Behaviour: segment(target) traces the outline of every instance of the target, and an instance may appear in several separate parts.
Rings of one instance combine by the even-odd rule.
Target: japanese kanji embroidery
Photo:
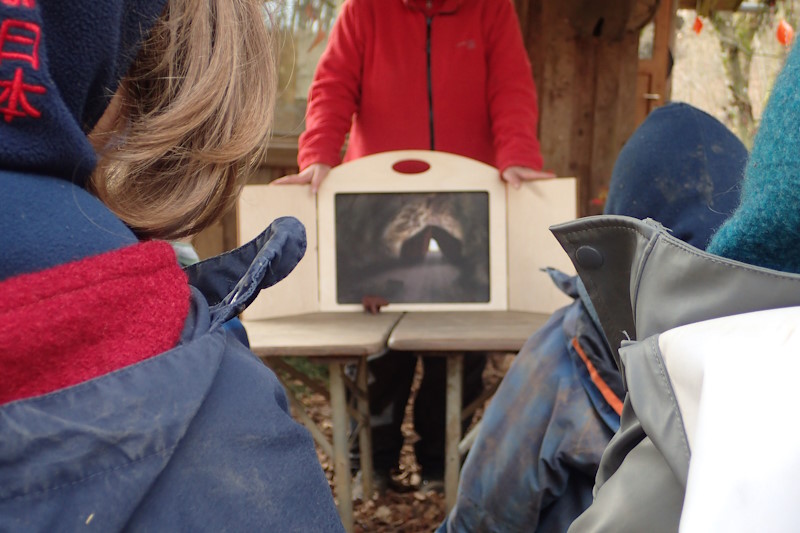
[[[11,71],[7,68],[3,70],[13,72],[10,76],[4,72],[0,75],[0,113],[8,124],[15,118],[27,117],[36,118],[41,117],[41,112],[35,108],[29,100],[29,94],[41,95],[46,93],[46,87],[25,80],[29,68],[37,72],[40,66],[39,49],[41,38],[41,27],[33,22],[15,19],[5,19],[0,26],[0,67],[16,63],[21,63]],[[3,5],[25,9],[32,9],[35,5],[35,0],[0,0]]]

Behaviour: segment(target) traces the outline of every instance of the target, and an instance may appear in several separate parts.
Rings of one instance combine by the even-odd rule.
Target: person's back
[[[800,51],[795,46],[774,85],[744,175],[740,206],[713,237],[705,252],[681,243],[654,221],[598,217],[592,220],[590,231],[582,220],[552,228],[574,261],[621,364],[628,393],[621,418],[621,428],[604,453],[598,472],[594,503],[571,525],[572,532],[597,531],[629,532],[650,531],[797,531],[800,521],[792,491],[798,477],[795,385],[798,345],[796,333],[800,299],[800,272],[797,170],[798,138],[796,126],[800,104],[797,81],[800,70]],[[587,245],[607,260],[601,268],[589,268],[575,256],[577,248]],[[618,254],[608,254],[611,242]]]
[[[532,336],[517,356],[486,411],[477,438],[468,455],[462,473],[457,503],[439,531],[470,532],[564,531],[592,503],[594,478],[604,450],[619,426],[625,391],[619,371],[591,302],[579,278],[550,271],[554,281],[575,302],[555,313],[544,327]],[[641,218],[654,217],[673,229],[675,236],[701,248],[739,202],[738,187],[748,152],[739,140],[712,116],[685,104],[670,104],[654,111],[628,141],[616,161],[604,212]]]
[[[236,195],[247,157],[260,152],[270,116],[272,72],[265,62],[269,44],[260,4],[251,0],[138,0],[121,2],[25,0],[0,3],[0,202],[0,285],[2,322],[0,332],[0,531],[114,530],[342,530],[333,501],[308,432],[290,418],[284,392],[274,375],[221,326],[250,300],[241,294],[281,280],[301,257],[305,246],[303,228],[295,220],[278,220],[256,243],[222,258],[182,271],[168,242],[138,238],[177,238],[210,224]],[[240,90],[249,83],[266,92],[246,103],[218,100],[223,88]],[[197,97],[212,98],[193,123],[176,119],[192,102],[184,88]],[[257,254],[266,266],[237,288],[240,302],[225,299]],[[104,162],[99,166],[88,132],[99,135]],[[208,124],[226,120],[228,137],[219,137]],[[163,76],[157,69],[175,67],[172,78]],[[209,162],[192,150],[208,149]],[[200,93],[189,79],[210,90]],[[217,276],[221,261],[228,277]],[[217,21],[214,42],[209,29]]]

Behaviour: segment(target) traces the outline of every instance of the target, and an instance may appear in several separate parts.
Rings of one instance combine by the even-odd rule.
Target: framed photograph
[[[507,308],[506,193],[495,168],[452,154],[423,151],[401,151],[372,155],[333,169],[317,194],[320,309],[324,311],[361,309],[362,298],[366,296],[382,297],[389,302],[388,310],[502,310]]]
[[[250,241],[278,216],[295,216],[305,225],[308,242],[305,258],[284,281],[263,291],[242,317],[251,320],[328,311],[362,312],[362,296],[381,296],[390,302],[387,310],[420,311],[504,310],[549,313],[570,302],[543,271],[547,266],[574,274],[572,264],[548,228],[577,216],[577,179],[566,177],[525,182],[519,189],[508,188],[497,178],[497,170],[481,163],[452,154],[424,151],[402,151],[373,155],[335,167],[317,195],[311,194],[307,186],[247,185],[239,200],[237,214],[237,237],[240,244]]]

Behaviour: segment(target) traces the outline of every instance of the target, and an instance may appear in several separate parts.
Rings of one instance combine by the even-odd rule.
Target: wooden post
[[[579,215],[596,214],[602,210],[602,203],[593,201],[602,197],[608,186],[613,165],[621,148],[635,128],[635,114],[638,59],[638,31],[625,31],[623,19],[626,13],[632,13],[637,6],[630,2],[589,2],[554,0],[514,0],[520,17],[527,17],[520,23],[533,70],[538,93],[540,110],[539,133],[545,168],[563,176],[579,177]]]
[[[637,126],[642,123],[650,111],[670,101],[671,87],[670,73],[671,50],[674,44],[675,32],[675,22],[677,11],[677,2],[673,0],[661,0],[653,23],[653,44],[650,57],[640,57],[638,69],[638,80],[636,98],[636,122]]]
[[[354,524],[350,466],[347,431],[349,424],[345,394],[345,387],[343,371],[343,363],[333,362],[329,364],[329,372],[333,434],[334,468],[336,491],[339,513],[346,531],[352,533]]]
[[[358,396],[357,401],[357,406],[362,422],[359,434],[359,448],[362,490],[365,500],[371,498],[373,491],[373,473],[372,450],[371,426],[368,396],[368,376],[367,357],[362,357],[358,363],[357,384],[358,389],[363,393]]]
[[[460,456],[458,447],[460,442],[462,421],[461,419],[463,375],[463,354],[448,354],[447,359],[446,398],[445,472],[444,476],[445,488],[445,509],[448,514],[456,503],[460,466]]]

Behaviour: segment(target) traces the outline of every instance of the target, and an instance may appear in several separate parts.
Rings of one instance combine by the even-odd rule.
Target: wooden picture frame
[[[353,311],[363,309],[358,294],[384,297],[390,302],[387,311],[430,311],[505,310],[508,306],[507,279],[506,192],[493,167],[453,154],[425,151],[397,151],[371,155],[335,168],[321,186],[317,196],[317,219],[320,311]],[[423,296],[427,291],[436,296]]]
[[[245,186],[237,204],[237,240],[239,247],[257,236],[277,218],[285,216],[295,217],[305,226],[307,243],[305,255],[295,268],[285,279],[273,286],[263,290],[255,300],[242,314],[243,320],[263,319],[304,314],[319,311],[317,241],[317,224],[316,199],[307,186],[278,186],[260,184]]]
[[[398,151],[373,155],[335,167],[314,196],[307,186],[247,185],[239,199],[237,213],[237,239],[240,245],[255,237],[274,219],[281,216],[295,216],[305,225],[308,242],[307,254],[293,272],[276,286],[264,290],[243,314],[245,320],[265,319],[324,311],[363,312],[360,303],[341,304],[336,301],[336,194],[406,194],[471,193],[486,194],[491,215],[489,241],[490,300],[479,303],[391,303],[384,309],[401,311],[502,310],[549,313],[572,301],[552,283],[543,269],[552,266],[568,273],[575,273],[572,264],[548,229],[551,225],[574,219],[577,215],[577,180],[573,178],[555,178],[526,182],[518,189],[508,187],[499,179],[497,169],[457,155],[426,151]],[[400,161],[416,162],[400,166],[400,171],[393,168]],[[422,172],[408,173],[427,166],[431,167]]]

